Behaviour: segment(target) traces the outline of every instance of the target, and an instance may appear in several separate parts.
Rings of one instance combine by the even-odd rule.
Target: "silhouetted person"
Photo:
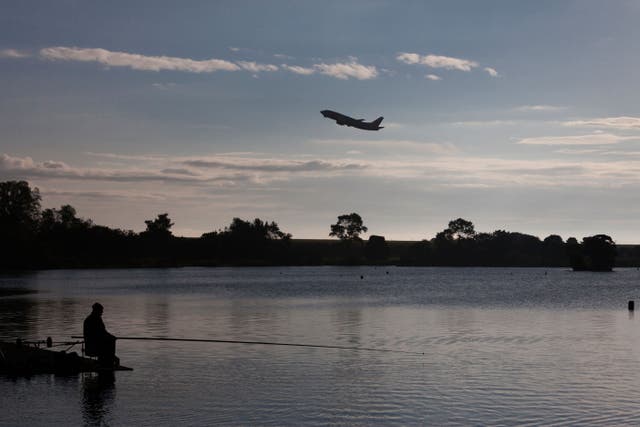
[[[83,328],[83,332],[85,344],[85,353],[89,356],[97,356],[100,364],[106,367],[119,366],[119,360],[115,355],[115,345],[116,337],[106,331],[106,328],[102,320],[103,306],[97,302],[93,304],[91,313],[84,321]]]

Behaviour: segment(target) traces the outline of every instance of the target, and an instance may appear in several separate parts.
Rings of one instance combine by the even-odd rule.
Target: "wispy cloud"
[[[442,143],[426,142],[410,140],[364,140],[342,139],[315,139],[310,142],[317,144],[346,146],[351,147],[365,147],[381,149],[389,149],[394,151],[403,150],[408,150],[416,152],[425,152],[433,154],[450,155],[460,151],[454,144],[448,143]]]
[[[4,50],[0,50],[0,58],[24,58],[32,56],[27,52],[21,51],[14,49],[2,49]]]
[[[359,64],[355,57],[346,62],[328,63],[315,63],[311,68],[301,66],[284,64],[280,66],[272,64],[264,64],[246,60],[232,61],[216,58],[201,60],[187,58],[164,56],[151,56],[124,52],[112,51],[100,48],[56,47],[49,47],[39,50],[40,57],[49,60],[65,61],[94,62],[110,67],[124,67],[140,71],[175,71],[195,73],[211,73],[219,71],[246,71],[256,74],[262,72],[274,72],[282,69],[300,75],[309,75],[317,73],[344,80],[352,78],[360,80],[373,79],[379,75],[376,66]],[[229,48],[234,52],[239,52],[241,48]]]
[[[621,116],[619,117],[610,117],[581,120],[568,121],[563,123],[564,126],[575,127],[592,127],[607,128],[625,130],[635,130],[640,129],[640,117]]]
[[[554,150],[555,153],[564,154],[576,155],[591,154],[596,154],[601,153],[603,152],[601,148],[590,148],[586,149],[574,148],[566,148],[562,149]]]
[[[473,68],[477,67],[478,63],[470,60],[452,57],[435,55],[431,54],[427,55],[422,55],[415,53],[400,53],[395,57],[399,61],[408,64],[417,64],[427,66],[433,68],[442,68],[452,70],[469,71]]]
[[[372,79],[378,76],[378,72],[375,66],[368,66],[360,64],[353,58],[351,61],[347,62],[328,64],[324,63],[314,64],[314,69],[321,74],[327,75],[333,77],[344,80],[351,78],[354,78],[360,80],[365,80]]]
[[[0,180],[13,179],[25,179],[42,188],[56,188],[61,180],[74,181],[68,191],[83,192],[89,197],[102,191],[147,191],[165,195],[169,198],[179,198],[200,191],[221,195],[226,191],[237,193],[239,189],[279,191],[302,178],[311,178],[315,181],[322,180],[348,179],[354,177],[411,183],[430,188],[466,187],[481,188],[547,188],[557,190],[561,188],[605,188],[640,185],[640,158],[628,156],[618,160],[576,160],[538,159],[528,160],[469,156],[445,144],[423,144],[425,148],[433,151],[433,155],[396,157],[390,156],[357,160],[329,158],[317,158],[313,160],[262,158],[251,155],[223,155],[188,158],[167,158],[164,164],[139,162],[135,167],[105,168],[78,168],[61,161],[35,161],[28,157],[14,157],[0,153]],[[335,144],[350,150],[354,155],[372,143],[387,148],[400,145],[402,149],[417,147],[416,141],[364,141],[324,140],[317,143]]]
[[[512,126],[520,123],[519,121],[513,120],[501,120],[498,119],[494,120],[476,120],[452,122],[451,124],[455,126],[483,127],[506,126]]]
[[[560,136],[548,136],[525,138],[518,141],[517,144],[530,145],[545,145],[549,146],[564,145],[570,145],[574,146],[583,145],[605,145],[616,144],[627,140],[640,139],[640,137],[629,137],[616,135],[608,133],[593,133],[595,134],[582,135]]]
[[[130,191],[112,191],[106,190],[86,191],[60,190],[56,188],[42,187],[41,186],[40,191],[45,197],[56,196],[62,196],[66,198],[80,198],[98,201],[129,201],[133,200],[142,201],[163,201],[167,199],[166,195],[132,190]]]
[[[243,69],[255,73],[266,71],[267,72],[273,72],[278,70],[278,67],[276,65],[268,64],[260,64],[255,62],[249,61],[238,61],[237,64]]]
[[[489,67],[485,67],[484,70],[492,77],[499,77],[499,73],[493,68]]]
[[[289,71],[296,74],[305,75],[310,75],[315,73],[315,71],[313,68],[309,68],[300,66],[292,66],[285,64],[281,64],[281,68],[287,71]]]
[[[191,167],[212,169],[218,169],[216,168],[246,171],[271,172],[306,172],[321,171],[362,169],[367,166],[360,163],[319,160],[302,161],[298,160],[262,159],[240,158],[226,158],[222,157],[217,159],[199,159],[185,160],[181,163]]]
[[[443,79],[439,76],[434,74],[428,74],[424,77],[426,78],[433,81],[438,81]]]
[[[85,181],[145,182],[154,181],[192,183],[201,183],[209,181],[239,179],[239,176],[229,177],[223,177],[185,176],[184,174],[164,173],[162,171],[148,170],[140,168],[132,169],[78,168],[72,167],[63,162],[53,161],[36,162],[30,157],[13,157],[6,154],[0,154],[0,177],[26,177],[53,178]]]
[[[525,105],[514,108],[515,111],[522,112],[555,112],[559,111],[566,110],[566,107],[561,106],[547,105]]]
[[[239,65],[225,60],[217,59],[197,60],[186,58],[163,56],[150,56],[113,51],[97,48],[55,47],[40,49],[40,55],[44,58],[52,60],[78,61],[85,62],[96,62],[111,67],[127,67],[135,70],[154,71],[179,71],[197,73],[209,73],[219,71],[237,71],[241,69]]]

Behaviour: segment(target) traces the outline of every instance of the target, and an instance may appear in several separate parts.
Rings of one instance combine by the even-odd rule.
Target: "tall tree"
[[[31,189],[29,185],[26,181],[8,181],[0,183],[0,227],[6,227],[33,228],[37,223],[40,216],[40,204],[41,198],[38,188]]]
[[[34,264],[39,252],[35,239],[40,215],[40,202],[41,198],[37,188],[31,189],[27,181],[7,181],[0,184],[0,268],[21,268],[28,267]]]
[[[144,220],[147,227],[145,232],[143,234],[156,237],[167,237],[172,236],[170,229],[174,225],[168,216],[168,213],[164,213],[158,215],[156,219],[152,220]]]
[[[360,234],[368,231],[367,227],[363,225],[363,221],[360,215],[356,213],[339,215],[337,223],[330,226],[331,230],[328,236],[337,237],[343,241],[361,241]]]
[[[609,235],[602,234],[592,236],[583,238],[582,244],[587,268],[593,271],[611,271],[614,267],[617,250],[615,243]]]
[[[456,218],[458,219],[453,220],[448,223],[448,228],[445,232],[447,231],[450,236],[455,239],[472,239],[476,234],[474,226],[472,222],[465,220],[461,218]]]

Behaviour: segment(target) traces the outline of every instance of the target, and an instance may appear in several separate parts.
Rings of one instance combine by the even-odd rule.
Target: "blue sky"
[[[271,219],[298,238],[325,238],[338,214],[359,212],[372,233],[407,240],[430,238],[458,216],[473,221],[479,231],[504,229],[544,236],[554,233],[565,238],[607,233],[620,243],[640,243],[640,178],[639,33],[640,3],[632,1],[441,1],[216,1],[57,2],[3,1],[0,12],[0,180],[25,179],[41,189],[45,208],[70,203],[95,223],[140,231],[145,220],[167,211],[175,222],[175,234],[193,236],[228,225],[233,217]],[[375,133],[337,126],[318,112],[328,108],[370,121],[382,114],[384,129]]]

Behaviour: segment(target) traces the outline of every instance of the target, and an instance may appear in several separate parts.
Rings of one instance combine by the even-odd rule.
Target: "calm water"
[[[634,317],[626,309],[628,299],[640,300],[640,270],[621,269],[611,274],[573,273],[563,269],[379,268],[316,267],[312,268],[163,269],[48,271],[25,275],[0,276],[0,288],[22,288],[37,291],[33,294],[0,297],[0,339],[52,337],[61,341],[79,333],[92,303],[99,300],[105,307],[104,319],[108,329],[119,336],[156,336],[288,342],[384,348],[422,353],[416,354],[252,345],[118,341],[118,353],[123,363],[136,369],[132,372],[117,372],[114,379],[98,375],[52,376],[13,379],[0,377],[0,425],[327,425],[640,425],[640,312]]]

